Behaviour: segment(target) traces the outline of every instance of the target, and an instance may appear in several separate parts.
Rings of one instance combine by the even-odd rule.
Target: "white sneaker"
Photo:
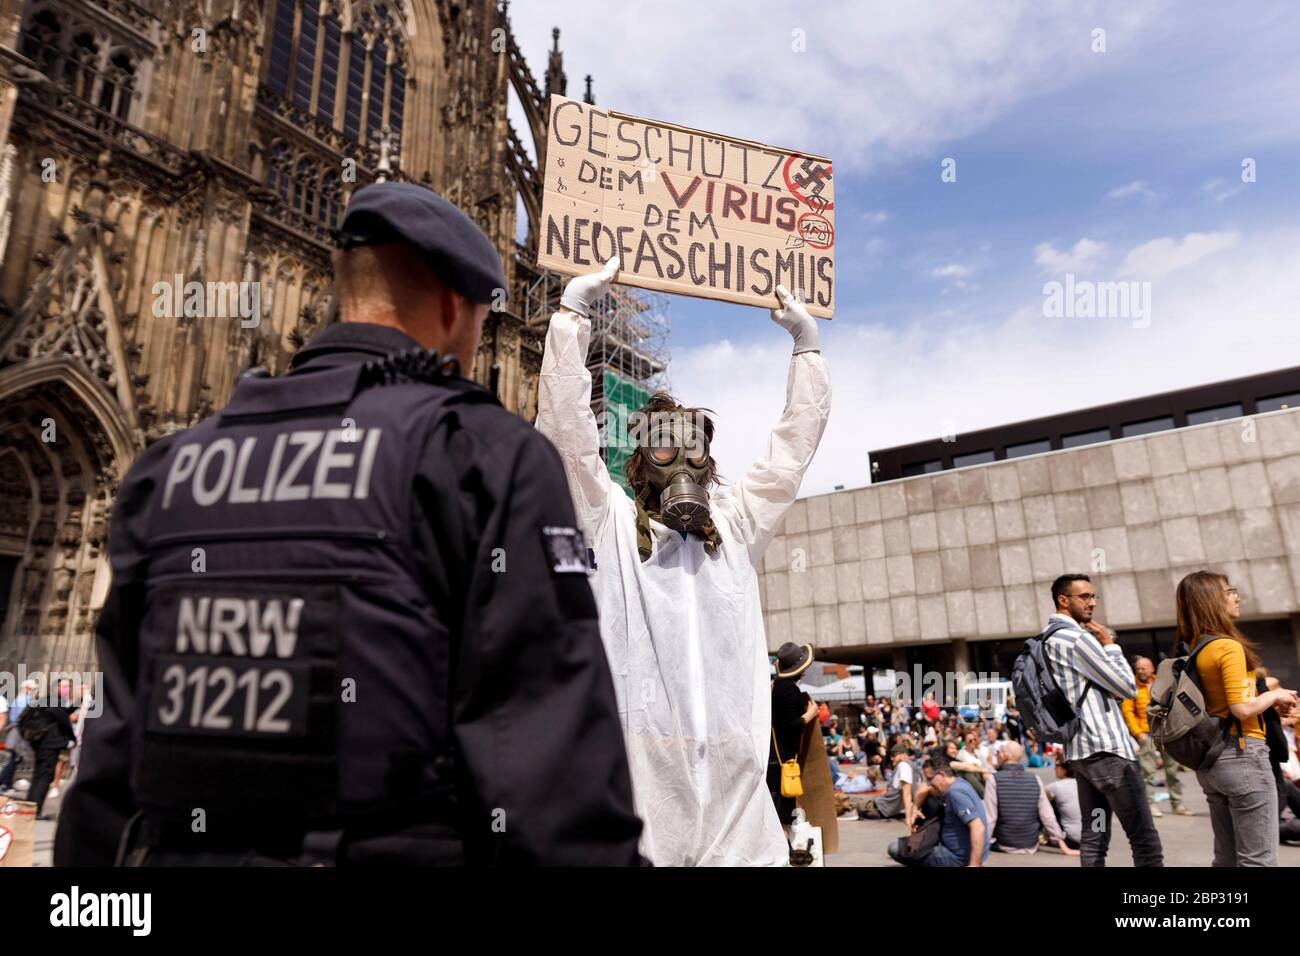
[[[47,794],[47,798],[51,798],[58,797],[60,790],[58,787],[52,787]]]
[[[1151,816],[1154,818],[1159,818],[1164,816],[1163,812],[1159,808],[1152,804],[1150,808],[1151,812]]]
[[[26,792],[30,790],[30,781],[26,779],[18,779],[14,785],[14,789],[19,792]]]

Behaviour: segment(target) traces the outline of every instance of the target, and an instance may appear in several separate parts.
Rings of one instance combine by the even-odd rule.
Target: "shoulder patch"
[[[563,526],[544,526],[541,530],[543,549],[553,573],[573,573],[586,574],[594,570],[582,533],[576,528]]]

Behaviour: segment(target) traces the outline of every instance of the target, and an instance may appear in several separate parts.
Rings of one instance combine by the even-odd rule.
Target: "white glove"
[[[600,272],[572,278],[567,284],[561,299],[561,306],[585,318],[590,318],[590,306],[608,293],[610,285],[620,266],[620,259],[616,256],[607,261]]]
[[[770,311],[772,320],[790,332],[794,340],[793,354],[820,350],[819,333],[815,319],[809,314],[804,305],[800,302],[782,285],[776,285],[777,296],[784,302],[784,307]]]

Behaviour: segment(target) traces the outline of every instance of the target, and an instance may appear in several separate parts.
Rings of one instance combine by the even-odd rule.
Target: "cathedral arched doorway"
[[[30,670],[95,670],[93,628],[110,582],[106,553],[108,519],[115,487],[133,453],[131,437],[104,391],[74,361],[59,359],[5,369],[0,375],[0,600],[0,670],[15,671],[20,663]]]

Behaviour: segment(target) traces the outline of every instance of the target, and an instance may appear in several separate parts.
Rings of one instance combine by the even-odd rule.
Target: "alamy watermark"
[[[940,702],[953,701],[961,703],[967,686],[985,686],[1005,683],[1005,679],[997,672],[948,671],[944,672],[924,671],[918,663],[912,668],[912,672],[896,671],[894,675],[894,686],[891,697],[896,703],[908,700],[919,701],[930,695]],[[975,706],[978,702],[969,704]]]
[[[204,317],[238,317],[242,328],[258,327],[262,316],[261,301],[261,283],[257,281],[184,281],[182,274],[176,274],[173,281],[157,281],[150,289],[155,298],[151,309],[156,318]]]
[[[1147,281],[1107,281],[1077,280],[1073,273],[1065,273],[1065,282],[1053,281],[1046,282],[1043,287],[1044,302],[1043,313],[1046,318],[1114,318],[1131,320],[1133,328],[1148,328],[1151,323],[1151,283]]]
[[[104,696],[102,672],[28,670],[26,665],[20,664],[16,672],[0,671],[0,695],[12,704],[21,695],[26,694],[26,704],[39,707],[48,706],[81,706],[85,700],[85,691],[91,692],[85,713],[85,717],[98,717],[102,713]]]

